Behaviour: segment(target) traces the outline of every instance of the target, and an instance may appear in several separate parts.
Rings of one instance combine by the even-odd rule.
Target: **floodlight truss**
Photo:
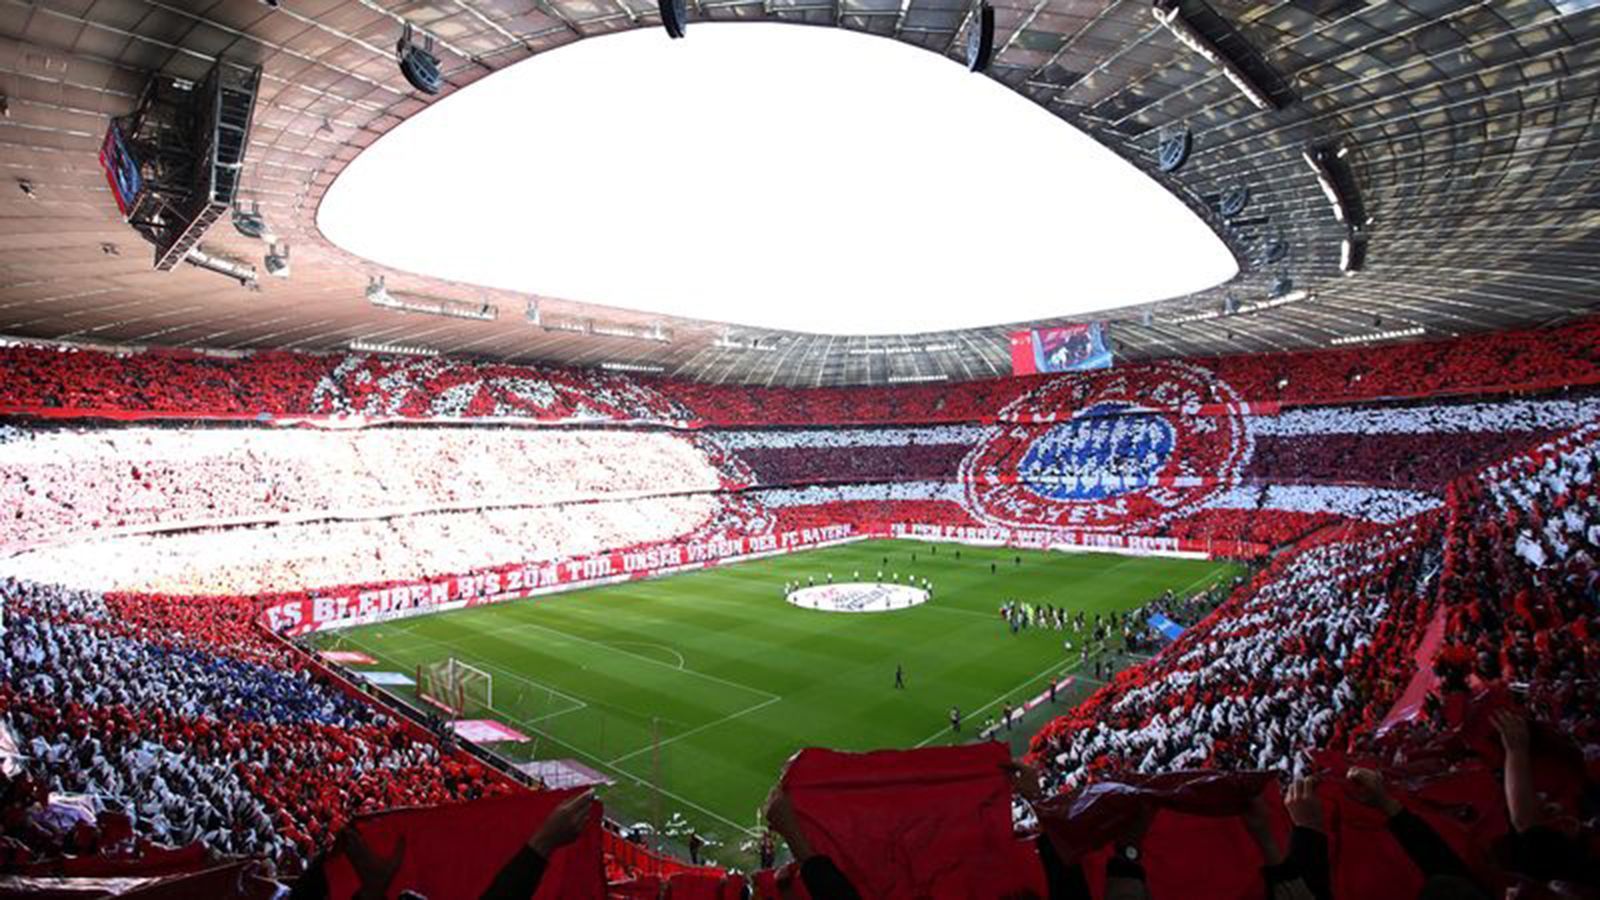
[[[1340,336],[1330,340],[1329,344],[1335,346],[1369,343],[1379,341],[1405,339],[1425,335],[1427,330],[1420,325],[1399,329],[1394,329]]]
[[[539,324],[545,331],[557,331],[663,344],[670,344],[673,340],[673,332],[659,323],[646,327],[600,322],[590,318],[567,318],[541,317]]]
[[[1258,312],[1308,300],[1314,299],[1315,294],[1303,289],[1296,289],[1279,296],[1240,304],[1229,298],[1221,309],[1211,310],[1182,315],[1165,320],[1169,324],[1181,324],[1218,319],[1231,316]]]
[[[1345,160],[1348,152],[1343,149],[1333,150],[1324,146],[1314,146],[1302,151],[1302,158],[1313,174],[1322,192],[1327,199],[1336,220],[1353,230],[1362,228],[1366,223],[1363,203],[1351,168]]]
[[[1262,110],[1276,110],[1282,107],[1275,100],[1241,69],[1239,65],[1185,19],[1176,0],[1158,0],[1152,6],[1152,12],[1157,21],[1171,33],[1175,39],[1211,64],[1255,106]]]
[[[360,340],[353,340],[347,345],[349,350],[356,352],[383,354],[426,356],[430,357],[440,355],[440,351],[436,349],[419,345],[408,345]]]
[[[401,312],[482,321],[492,321],[498,318],[498,306],[488,302],[477,303],[405,292],[392,291],[387,288],[382,277],[376,277],[370,282],[366,292],[366,297],[372,305]]]
[[[254,289],[259,286],[255,267],[245,263],[222,256],[210,253],[200,248],[192,248],[183,256],[183,261],[195,267],[220,274],[238,281],[241,286]]]

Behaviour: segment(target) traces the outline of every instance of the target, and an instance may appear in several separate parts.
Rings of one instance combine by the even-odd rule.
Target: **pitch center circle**
[[[786,598],[789,603],[801,608],[827,612],[848,613],[877,613],[903,610],[925,603],[930,595],[926,590],[906,585],[863,583],[842,583],[804,587],[789,593]]]

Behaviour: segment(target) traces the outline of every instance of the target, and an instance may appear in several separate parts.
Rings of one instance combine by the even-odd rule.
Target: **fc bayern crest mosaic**
[[[1130,371],[1112,371],[1052,380],[1007,406],[980,444],[963,460],[961,471],[965,506],[977,518],[991,525],[1142,534],[1196,510],[1216,495],[1233,487],[1253,448],[1236,392],[1204,368],[1170,361]]]

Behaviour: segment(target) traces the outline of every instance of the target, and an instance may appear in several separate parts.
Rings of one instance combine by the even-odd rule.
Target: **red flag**
[[[1011,819],[1011,788],[1004,767],[1010,755],[1001,743],[860,754],[807,748],[791,759],[782,780],[807,837],[816,851],[831,858],[864,898],[991,897],[1027,892],[1043,894],[1043,875],[1036,858],[1019,867]]]
[[[1417,896],[1423,885],[1422,874],[1390,832],[1385,816],[1378,810],[1358,802],[1342,776],[1349,766],[1340,754],[1322,753],[1316,759],[1327,770],[1317,789],[1325,810],[1333,886],[1337,896]],[[1476,761],[1466,761],[1434,774],[1418,774],[1390,768],[1385,773],[1389,793],[1409,811],[1426,822],[1485,884],[1492,883],[1491,846],[1508,829],[1501,788],[1488,768]]]
[[[433,900],[477,900],[499,872],[518,852],[556,806],[582,790],[520,792],[458,804],[389,811],[358,818],[353,824],[371,851],[382,859],[394,853],[401,838],[405,843],[402,863],[390,887],[389,898],[409,888]],[[601,853],[600,804],[595,803],[590,822],[576,842],[552,854],[535,898],[603,898],[606,894]],[[347,857],[335,856],[329,858],[326,871],[330,896],[350,896],[359,885]]]
[[[1145,776],[1129,775],[1121,782],[1094,783],[1077,794],[1055,799],[1036,807],[1043,828],[1064,860],[1079,859],[1096,897],[1103,891],[1104,865],[1114,840],[1147,812],[1156,812],[1140,845],[1151,896],[1257,899],[1263,893],[1259,850],[1240,819],[1255,797],[1267,793],[1269,817],[1277,834],[1288,835],[1272,774],[1195,771]]]
[[[1063,859],[1070,860],[1111,843],[1121,831],[1147,811],[1163,810],[1206,818],[1241,815],[1276,777],[1266,772],[1232,773],[1205,770],[1166,773],[1152,776],[1129,775],[1116,782],[1098,782],[1076,793],[1050,800],[1038,808],[1040,820]]]
[[[609,885],[607,896],[610,900],[657,900],[661,896],[662,882],[658,876],[639,876],[625,881],[615,882]]]
[[[721,900],[723,877],[719,875],[712,875],[694,872],[684,872],[675,874],[668,879],[665,897],[669,900]]]

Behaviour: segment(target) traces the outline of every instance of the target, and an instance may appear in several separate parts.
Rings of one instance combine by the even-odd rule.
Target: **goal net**
[[[416,681],[419,698],[459,716],[487,711],[493,708],[493,678],[487,671],[452,657],[444,660],[419,665]]]

